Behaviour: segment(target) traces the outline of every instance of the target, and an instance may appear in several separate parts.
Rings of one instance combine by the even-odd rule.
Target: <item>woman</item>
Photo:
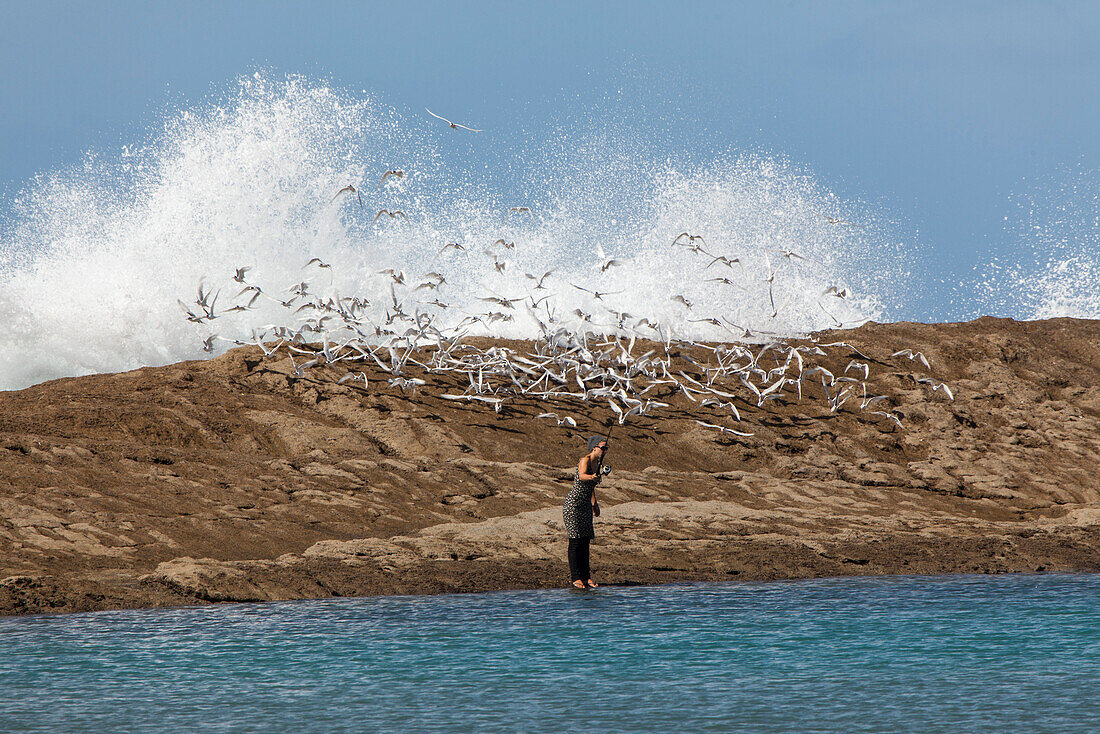
[[[598,586],[590,577],[589,557],[590,543],[594,535],[593,516],[599,517],[600,511],[595,494],[595,486],[601,482],[601,471],[607,448],[607,441],[598,435],[588,438],[588,453],[580,459],[572,488],[563,505],[564,524],[569,538],[568,555],[572,585],[579,589],[594,588]]]

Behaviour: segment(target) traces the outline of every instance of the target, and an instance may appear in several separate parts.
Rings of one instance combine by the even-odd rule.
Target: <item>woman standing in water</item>
[[[593,517],[599,517],[600,510],[595,494],[595,487],[601,480],[603,463],[607,450],[607,441],[598,435],[588,438],[588,453],[580,459],[572,488],[563,505],[564,522],[569,540],[568,555],[572,585],[579,589],[594,588],[598,586],[591,578],[589,562],[590,543],[594,535]]]

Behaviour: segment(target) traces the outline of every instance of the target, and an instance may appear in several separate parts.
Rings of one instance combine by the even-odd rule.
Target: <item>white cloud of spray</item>
[[[1015,198],[1015,211],[1005,218],[1007,234],[1014,240],[1016,254],[1009,258],[997,258],[980,271],[978,297],[997,312],[1023,319],[1066,317],[1100,319],[1100,172],[1083,168],[1063,171],[1050,179],[1037,182],[1024,194]]]
[[[409,120],[374,100],[297,77],[282,79],[256,73],[222,99],[166,114],[163,132],[145,148],[111,157],[91,156],[74,169],[41,175],[10,204],[0,236],[0,329],[6,348],[0,355],[0,388],[17,388],[56,377],[128,369],[205,356],[200,341],[213,330],[228,338],[246,338],[251,329],[288,320],[289,312],[270,300],[200,327],[185,320],[176,300],[193,301],[199,281],[220,292],[218,310],[236,302],[231,275],[236,267],[250,266],[249,279],[274,293],[309,277],[312,290],[363,296],[381,305],[390,297],[384,268],[404,270],[411,280],[428,269],[446,273],[448,281],[437,293],[399,294],[410,299],[437,297],[453,305],[439,319],[450,323],[493,306],[477,299],[490,292],[515,298],[533,291],[525,273],[555,272],[546,282],[553,306],[564,319],[574,308],[593,313],[597,321],[612,321],[601,307],[664,321],[686,337],[729,340],[730,331],[696,320],[719,316],[756,330],[791,334],[886,317],[908,288],[902,247],[883,241],[888,230],[868,207],[840,199],[791,163],[764,155],[727,155],[698,165],[659,161],[632,145],[628,131],[571,141],[566,135],[537,146],[504,177],[493,173],[498,161],[472,162],[462,140],[418,117]],[[702,236],[708,251],[741,261],[732,268],[669,244],[683,231]],[[537,327],[525,310],[518,310],[514,321],[493,324],[494,334],[532,337]],[[484,250],[499,237],[517,244],[499,254],[506,266],[500,273]],[[378,187],[381,173],[398,166],[409,174],[395,186]],[[382,206],[407,212],[409,220],[372,219]],[[361,188],[365,208],[352,196],[331,199],[348,182]],[[301,269],[314,255],[332,264],[331,272]],[[849,299],[821,298],[828,287],[848,288]],[[597,301],[577,287],[621,293]],[[460,242],[467,252],[438,254],[445,242]],[[600,272],[601,252],[624,263]],[[530,205],[533,215],[506,215],[509,206]],[[674,297],[680,294],[694,305],[690,311]],[[491,129],[477,143],[492,146]],[[827,216],[865,226],[831,223]],[[707,280],[726,276],[734,285]]]

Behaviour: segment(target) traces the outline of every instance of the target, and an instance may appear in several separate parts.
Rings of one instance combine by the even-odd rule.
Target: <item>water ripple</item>
[[[1085,731],[1100,723],[1100,706],[1093,695],[1100,675],[1100,575],[869,578],[604,589],[587,595],[563,590],[423,597],[387,597],[0,619],[0,731],[462,731],[797,731],[801,732],[960,731]]]

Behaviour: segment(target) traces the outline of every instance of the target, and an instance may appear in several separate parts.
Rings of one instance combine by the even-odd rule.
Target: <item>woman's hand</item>
[[[593,514],[596,518],[600,516],[600,507],[598,503],[598,502],[592,505]]]

